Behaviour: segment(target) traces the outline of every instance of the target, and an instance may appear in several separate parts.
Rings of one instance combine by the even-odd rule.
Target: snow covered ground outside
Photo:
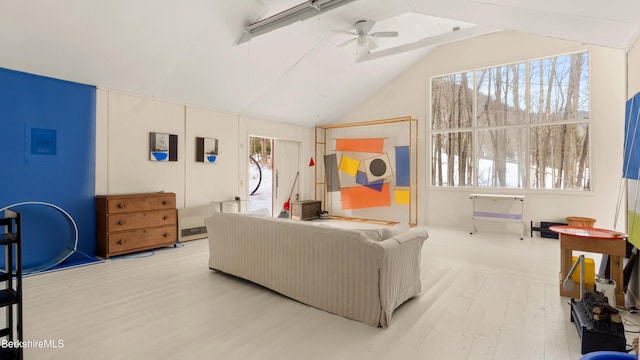
[[[261,209],[267,209],[271,215],[272,207],[272,170],[269,164],[261,164],[262,177],[261,182],[258,169],[255,164],[250,162],[249,169],[249,194],[256,186],[260,180],[260,184],[259,187],[255,193],[249,196],[249,202],[248,211],[255,211]]]

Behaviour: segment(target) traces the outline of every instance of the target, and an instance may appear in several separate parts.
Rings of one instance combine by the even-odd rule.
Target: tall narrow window
[[[473,72],[466,72],[432,79],[432,165],[432,183],[438,186],[471,186],[473,182],[473,138],[472,134],[473,120]]]
[[[530,165],[532,172],[530,178],[530,187],[536,189],[565,189],[590,190],[589,143],[589,85],[588,52],[530,61],[531,122],[530,141],[531,146]]]
[[[476,70],[477,84],[476,88],[477,110],[476,130],[478,142],[478,151],[477,156],[478,166],[477,187],[486,187],[516,188],[523,187],[525,179],[525,132],[523,127],[526,123],[526,65],[521,63]]]

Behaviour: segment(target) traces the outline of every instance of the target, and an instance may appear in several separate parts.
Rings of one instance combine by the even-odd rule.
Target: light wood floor
[[[205,239],[189,242],[182,247],[156,251],[153,256],[112,260],[99,264],[28,277],[25,281],[24,299],[25,337],[32,340],[64,340],[64,347],[55,349],[26,349],[25,359],[403,359],[579,359],[580,341],[574,324],[570,322],[568,299],[560,297],[558,288],[559,248],[557,239],[527,238],[520,242],[518,234],[477,233],[429,228],[430,237],[423,247],[421,268],[423,293],[394,312],[391,326],[385,329],[375,328],[307,306],[250,283],[211,271],[207,267],[208,245]],[[625,329],[638,330],[638,326],[627,325]]]

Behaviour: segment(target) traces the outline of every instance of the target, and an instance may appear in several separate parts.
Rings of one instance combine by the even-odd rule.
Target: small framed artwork
[[[150,145],[149,149],[150,153],[150,161],[177,161],[178,155],[177,153],[178,137],[177,135],[162,133],[156,133],[152,132],[150,135]]]
[[[42,165],[58,163],[62,154],[61,143],[58,138],[58,130],[54,129],[34,127],[25,124],[25,163],[32,165]]]
[[[206,138],[196,137],[196,162],[215,163],[218,158],[218,139],[212,138]]]

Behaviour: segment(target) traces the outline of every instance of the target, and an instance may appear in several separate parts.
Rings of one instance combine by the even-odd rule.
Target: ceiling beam
[[[303,3],[266,18],[255,22],[245,27],[243,36],[237,41],[236,46],[248,41],[255,37],[265,34],[280,28],[285,27],[299,21],[302,21],[328,11],[347,4],[355,0],[308,0]]]

